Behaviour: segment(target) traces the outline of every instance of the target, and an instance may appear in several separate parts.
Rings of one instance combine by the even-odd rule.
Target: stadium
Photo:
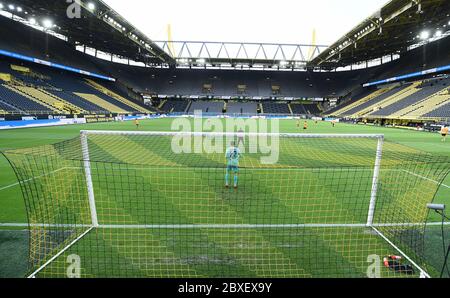
[[[166,40],[155,40],[106,1],[96,0],[58,1],[28,0],[0,0],[0,215],[0,278],[261,278],[450,278],[450,211],[450,142],[447,138],[450,124],[450,0],[388,0],[372,14],[358,16],[364,20],[326,46],[316,43],[314,32],[312,44],[288,43],[172,40],[170,29]]]

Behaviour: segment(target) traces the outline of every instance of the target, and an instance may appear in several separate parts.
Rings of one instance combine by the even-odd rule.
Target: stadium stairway
[[[424,119],[433,118],[431,119],[442,118],[450,118],[450,100],[447,100],[447,102],[439,107],[426,114],[425,114],[421,117]]]
[[[375,112],[370,115],[372,117],[377,117],[398,118],[402,114],[406,113],[414,104],[421,102],[425,99],[429,98],[430,96],[440,92],[445,88],[447,88],[444,84],[433,84],[424,86],[422,82],[418,82],[420,83],[412,94],[383,107],[383,108]]]
[[[90,113],[99,114],[105,114],[110,113],[110,112],[94,104],[89,101],[82,98],[74,94],[69,92],[52,90],[53,91],[47,91],[47,92],[52,94],[57,97],[62,99],[75,105]]]
[[[39,91],[44,95],[57,100],[64,103],[64,104],[72,113],[73,114],[82,114],[80,113],[87,114],[88,112],[89,111],[85,109],[81,106],[56,95],[48,91],[43,89],[39,89],[38,91]]]
[[[330,108],[329,109],[325,111],[324,115],[327,116],[331,116],[336,115],[336,111],[337,112],[352,104],[353,104],[368,95],[372,93],[367,90],[366,90],[361,93],[357,93],[355,96],[350,93],[342,98],[340,104]]]
[[[448,90],[444,90],[430,96],[430,97],[424,99],[414,104],[391,115],[392,118],[405,119],[411,120],[418,119],[427,114],[444,106],[449,103],[450,99],[450,94]]]
[[[8,114],[7,110],[8,106],[6,105],[1,100],[0,102],[0,115],[3,115]]]
[[[302,104],[293,103],[289,104],[291,111],[293,115],[307,114],[308,113],[305,108],[303,104]]]
[[[41,111],[46,111],[54,113],[63,114],[65,113],[61,110],[34,97],[26,93],[21,91],[21,88],[25,87],[24,86],[14,85],[3,85],[3,86],[11,91],[16,93],[25,98],[37,104],[42,107]],[[28,110],[26,111],[30,111],[32,110]]]
[[[375,98],[392,89],[393,88],[382,88],[384,89],[379,89],[355,102],[344,107],[343,108],[333,112],[334,115],[339,116],[346,115],[346,111],[347,112],[353,109],[354,109],[360,105],[365,103]]]
[[[112,113],[125,114],[130,113],[130,112],[123,109],[114,105],[111,103],[101,98],[96,95],[92,94],[79,93],[75,92],[74,94],[92,103],[97,106],[101,107],[103,109]]]
[[[2,100],[1,96],[0,99],[0,113],[3,114],[17,113],[20,114],[25,114],[27,113],[13,105]]]
[[[174,112],[180,112],[178,113],[186,112],[187,109],[190,103],[189,101],[181,100],[166,100],[160,108],[163,111],[171,113]]]
[[[322,113],[322,110],[319,104],[305,104],[305,108],[308,113],[314,115],[318,115]]]
[[[294,114],[292,109],[291,104],[288,104],[288,108],[290,112],[291,116],[292,115]]]
[[[96,82],[92,80],[88,79],[86,79],[87,84],[106,95],[111,97],[119,101],[135,110],[140,112],[143,113],[152,113],[148,109],[141,106],[131,101],[116,93]]]
[[[162,110],[164,105],[166,104],[167,100],[162,100],[159,105],[158,108],[158,109]]]
[[[380,95],[366,102],[354,109],[347,112],[351,115],[352,118],[361,117],[373,112],[383,103],[389,100],[394,96],[398,96],[411,86],[409,85],[405,85],[399,86],[394,87]]]
[[[398,92],[382,101],[371,107],[372,110],[365,114],[366,117],[366,115],[372,117],[376,115],[379,111],[385,107],[387,107],[408,97],[411,96],[420,90],[417,87],[422,84],[422,81],[418,81],[413,83],[407,87]]]
[[[23,93],[40,101],[54,108],[58,111],[60,111],[66,114],[79,114],[82,112],[86,112],[80,108],[55,96],[48,93],[43,90],[25,86],[15,86],[15,88]]]

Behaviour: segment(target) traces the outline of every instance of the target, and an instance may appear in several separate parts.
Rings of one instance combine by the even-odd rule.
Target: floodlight
[[[89,4],[88,2],[88,9],[92,11],[95,10],[96,7],[94,3],[90,2]]]
[[[0,9],[4,9],[2,8],[4,7],[2,3],[0,3]]]
[[[11,4],[9,4],[8,7],[10,10],[14,10],[15,8],[15,6]]]
[[[22,8],[21,7],[17,7],[16,9],[18,12],[22,12]]]
[[[29,21],[30,24],[35,25],[36,23],[36,19],[34,18],[30,18]]]
[[[430,35],[429,31],[422,31],[420,35],[420,37],[423,41],[424,40],[428,39]]]
[[[440,30],[436,31],[435,36],[437,37],[441,37],[442,36],[442,32],[443,31]]]
[[[53,22],[49,19],[45,19],[42,21],[43,27],[48,28],[54,27],[53,26]]]

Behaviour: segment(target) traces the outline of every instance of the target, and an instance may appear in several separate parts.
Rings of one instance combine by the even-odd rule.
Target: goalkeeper
[[[240,149],[235,146],[235,141],[231,142],[231,146],[227,149],[226,154],[226,159],[227,165],[225,179],[225,187],[229,189],[229,183],[230,173],[232,172],[234,175],[234,188],[237,189],[238,185],[239,162],[239,160],[241,157]]]

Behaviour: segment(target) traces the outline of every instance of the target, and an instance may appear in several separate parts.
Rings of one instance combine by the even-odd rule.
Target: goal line
[[[286,228],[290,229],[301,228],[356,228],[379,227],[411,227],[428,225],[426,226],[438,226],[442,225],[442,222],[432,222],[428,223],[391,223],[373,224],[369,226],[366,224],[316,224],[170,224],[158,225],[154,224],[144,225],[123,224],[125,225],[111,224],[99,224],[96,228],[103,229],[267,229]],[[91,228],[93,225],[83,224],[48,224],[6,223],[0,223],[0,228],[18,228],[22,227],[47,228]],[[444,222],[444,225],[450,225],[450,222]]]

